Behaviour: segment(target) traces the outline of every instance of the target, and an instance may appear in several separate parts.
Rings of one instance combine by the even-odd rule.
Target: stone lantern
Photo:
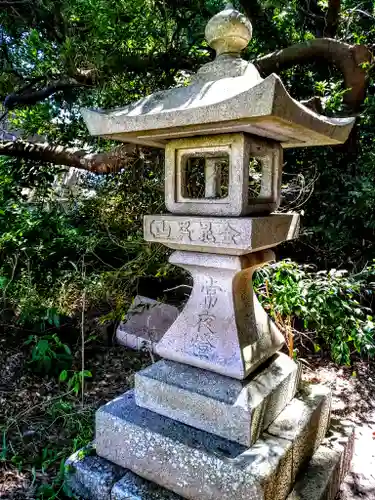
[[[274,259],[271,247],[298,236],[298,214],[275,212],[279,205],[284,148],[339,144],[345,141],[353,124],[352,118],[334,119],[319,115],[292,99],[275,73],[263,80],[254,65],[242,59],[240,53],[252,37],[250,21],[229,5],[210,20],[206,28],[206,40],[216,52],[216,59],[200,68],[190,85],[155,93],[124,108],[107,111],[84,110],[83,115],[91,134],[122,141],[165,148],[165,200],[168,214],[144,216],[145,241],[161,243],[174,250],[169,261],[187,270],[193,277],[194,286],[187,304],[156,347],[162,360],[135,375],[135,389],[107,404],[96,413],[96,457],[69,460],[77,472],[68,474],[67,481],[76,492],[86,498],[159,498],[272,500],[329,498],[323,494],[328,488],[335,492],[350,460],[351,432],[340,427],[337,447],[322,441],[329,426],[330,391],[318,385],[298,394],[300,372],[298,364],[280,352],[285,338],[262,307],[253,291],[252,276],[256,268]],[[321,465],[322,476],[313,497],[299,496],[298,492],[312,487],[306,477],[292,490],[299,473],[310,462],[310,467]]]

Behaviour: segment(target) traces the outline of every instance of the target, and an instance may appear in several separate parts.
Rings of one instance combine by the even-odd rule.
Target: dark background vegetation
[[[9,469],[26,470],[40,498],[55,498],[63,495],[58,467],[66,453],[89,439],[91,423],[81,428],[83,411],[71,422],[67,416],[76,412],[76,397],[93,374],[81,364],[82,347],[95,353],[108,343],[136,293],[180,303],[182,295],[165,295],[164,290],[187,280],[168,264],[166,249],[143,242],[142,215],[163,212],[163,152],[117,144],[89,136],[80,115],[80,107],[112,107],[124,105],[154,91],[186,83],[194,70],[214,56],[203,39],[206,21],[224,6],[216,0],[0,0],[0,96],[3,106],[0,127],[0,330],[4,348],[2,364],[21,355],[23,368],[36,384],[49,384],[59,406],[39,409],[53,422],[75,429],[51,451],[39,440],[26,460],[23,440],[16,436],[14,415],[6,419],[2,427],[3,437],[2,459]],[[375,11],[371,0],[243,0],[233,3],[253,20],[254,36],[243,56],[256,64],[263,75],[279,72],[290,94],[298,100],[315,99],[309,103],[328,116],[356,115],[358,123],[345,146],[285,151],[281,211],[295,210],[302,214],[302,234],[298,241],[282,245],[278,251],[280,262],[257,273],[255,281],[261,299],[286,336],[291,356],[303,356],[306,351],[329,356],[338,364],[350,364],[358,355],[370,360],[375,352],[372,313],[373,308],[375,237],[375,91],[372,52],[375,42]],[[83,171],[79,185],[70,192],[58,182],[66,168],[74,166]],[[42,476],[47,469],[53,469],[53,479]],[[42,452],[47,455],[41,463],[34,461]],[[5,371],[1,383],[7,385]]]

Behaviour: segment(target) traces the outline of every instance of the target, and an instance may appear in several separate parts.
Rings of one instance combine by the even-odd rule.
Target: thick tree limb
[[[324,60],[338,68],[343,75],[345,87],[349,90],[344,95],[344,102],[353,113],[358,112],[365,98],[367,82],[367,70],[361,66],[372,61],[372,53],[364,45],[350,45],[346,43],[327,38],[318,38],[302,43],[293,45],[262,57],[254,62],[262,74],[266,75],[286,69],[296,65],[320,60]]]
[[[195,70],[199,65],[198,61],[187,56],[183,57],[180,52],[174,49],[170,49],[167,53],[163,53],[155,55],[137,56],[139,55],[130,55],[123,57],[111,62],[107,68],[102,68],[100,72],[96,69],[77,69],[68,79],[67,77],[50,81],[42,87],[40,85],[36,88],[25,91],[22,89],[5,97],[4,104],[5,108],[10,109],[26,106],[31,106],[47,98],[60,91],[64,92],[74,88],[97,85],[100,79],[118,73],[122,73],[126,71],[130,73],[144,73],[162,69],[167,73],[174,73],[180,69],[187,70]],[[175,81],[172,79],[171,84]]]
[[[48,143],[38,143],[28,142],[21,140],[6,142],[0,142],[0,155],[27,159],[82,169],[95,173],[108,173],[117,171],[136,159],[136,150],[135,146],[129,145],[124,145],[108,153],[90,153],[77,149],[60,146],[53,146]]]

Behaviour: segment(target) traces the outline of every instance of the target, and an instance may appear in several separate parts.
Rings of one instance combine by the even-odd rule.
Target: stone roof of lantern
[[[207,24],[205,34],[207,42],[216,52],[215,60],[202,66],[194,76],[190,84],[154,93],[127,106],[110,110],[82,110],[83,117],[91,134],[121,141],[137,143],[143,145],[162,147],[171,139],[184,137],[239,132],[251,134],[279,141],[284,148],[306,146],[339,144],[345,142],[354,123],[354,118],[332,118],[318,114],[292,98],[285,88],[279,76],[272,74],[263,80],[254,64],[241,58],[241,50],[247,46],[252,36],[252,26],[247,18],[228,4],[225,9],[212,18]]]

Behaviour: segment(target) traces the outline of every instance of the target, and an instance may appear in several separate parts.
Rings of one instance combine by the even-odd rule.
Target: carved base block
[[[256,442],[263,430],[271,424],[295,395],[299,381],[300,366],[283,353],[277,353],[256,372],[243,381],[224,376],[205,370],[166,360],[162,360],[135,374],[135,390],[136,404],[157,413],[194,427],[242,444],[249,447]]]
[[[173,253],[170,258],[170,262],[180,266],[190,272],[194,280],[192,293],[184,309],[156,347],[156,352],[162,357],[219,373],[237,379],[244,379],[262,363],[282,347],[284,338],[262,307],[254,293],[252,285],[252,275],[256,268],[275,258],[270,250],[247,255],[242,257],[179,251]]]

